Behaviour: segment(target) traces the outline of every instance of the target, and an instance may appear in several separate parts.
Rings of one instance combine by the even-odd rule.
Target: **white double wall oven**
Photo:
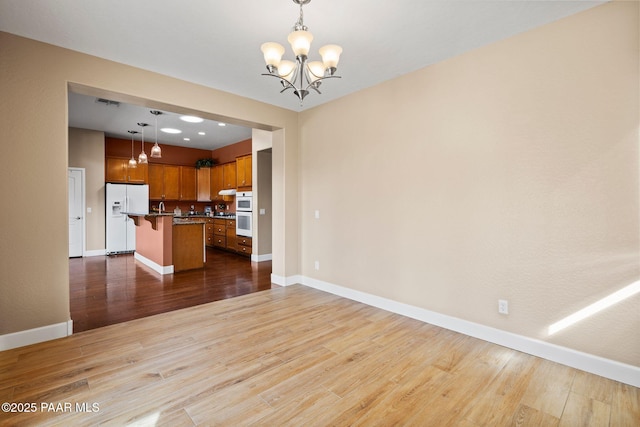
[[[252,224],[253,202],[252,192],[236,192],[236,236],[252,237]]]

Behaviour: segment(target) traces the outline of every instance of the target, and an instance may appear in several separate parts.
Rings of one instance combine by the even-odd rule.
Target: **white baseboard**
[[[266,254],[258,255],[252,254],[251,257],[251,261],[254,262],[258,262],[271,261],[272,259],[272,254]]]
[[[69,319],[69,321],[13,333],[2,335],[0,337],[0,351],[3,351],[38,343],[55,339],[61,338],[72,335],[73,331],[73,321]]]
[[[86,251],[83,253],[83,257],[106,256],[106,249],[101,249],[99,250],[94,250]]]
[[[640,367],[626,364],[535,339],[446,315],[374,295],[299,275],[286,277],[277,277],[279,282],[274,281],[274,274],[271,279],[275,284],[286,283],[282,286],[298,283],[385,310],[476,338],[549,360],[558,363],[637,387],[640,387]]]
[[[287,277],[276,275],[272,273],[271,276],[271,282],[277,285],[284,286],[289,286],[295,284],[302,284],[302,280],[303,276],[299,275],[289,276]]]
[[[166,266],[162,266],[151,260],[141,255],[137,252],[134,253],[134,258],[142,263],[162,275],[170,274],[174,274],[174,265]]]

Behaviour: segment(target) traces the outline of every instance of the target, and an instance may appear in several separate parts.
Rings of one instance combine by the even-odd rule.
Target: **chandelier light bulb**
[[[331,44],[333,45],[326,45],[320,48],[319,50],[325,69],[329,70],[331,75],[336,71],[340,56],[342,52],[342,48],[340,46]]]
[[[302,30],[298,30],[290,33],[288,37],[289,42],[296,58],[301,57],[307,57],[309,52],[313,36],[310,32]]]
[[[286,60],[282,60],[278,68],[278,72],[279,76],[285,79],[290,82],[292,83],[294,70],[296,69],[296,64],[292,61]]]
[[[261,49],[263,53],[265,62],[270,72],[274,69],[278,69],[283,55],[284,55],[285,49],[282,45],[274,42],[269,42],[262,44]]]
[[[314,83],[324,76],[324,72],[325,68],[321,61],[313,61],[308,63],[308,75],[310,83]]]

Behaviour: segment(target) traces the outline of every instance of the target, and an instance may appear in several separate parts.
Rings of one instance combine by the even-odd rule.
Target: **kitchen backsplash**
[[[179,207],[183,214],[189,213],[191,205],[193,205],[196,212],[204,212],[206,207],[210,206],[212,211],[220,212],[219,206],[222,204],[219,202],[190,202],[170,201],[166,201],[165,204],[164,212],[173,212],[176,207]],[[232,202],[224,204],[227,208],[223,210],[226,213],[236,213],[235,204]],[[159,202],[155,201],[151,201],[149,205],[149,212],[157,212]]]

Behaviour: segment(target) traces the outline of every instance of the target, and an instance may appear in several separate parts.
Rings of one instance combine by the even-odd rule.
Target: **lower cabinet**
[[[251,255],[252,251],[252,238],[249,237],[239,236],[237,240],[237,251],[242,254]]]
[[[236,244],[237,240],[236,231],[236,223],[235,219],[230,219],[225,221],[227,222],[226,226],[226,248],[233,251],[236,251]]]
[[[206,230],[206,236],[207,246],[224,249],[241,254],[251,255],[251,238],[236,235],[236,219],[209,218],[211,219],[207,219]]]
[[[213,246],[220,248],[226,248],[226,220],[222,219],[213,219]]]
[[[206,246],[211,247],[215,246],[214,245],[214,219],[212,218],[206,218],[205,231],[205,238]]]

